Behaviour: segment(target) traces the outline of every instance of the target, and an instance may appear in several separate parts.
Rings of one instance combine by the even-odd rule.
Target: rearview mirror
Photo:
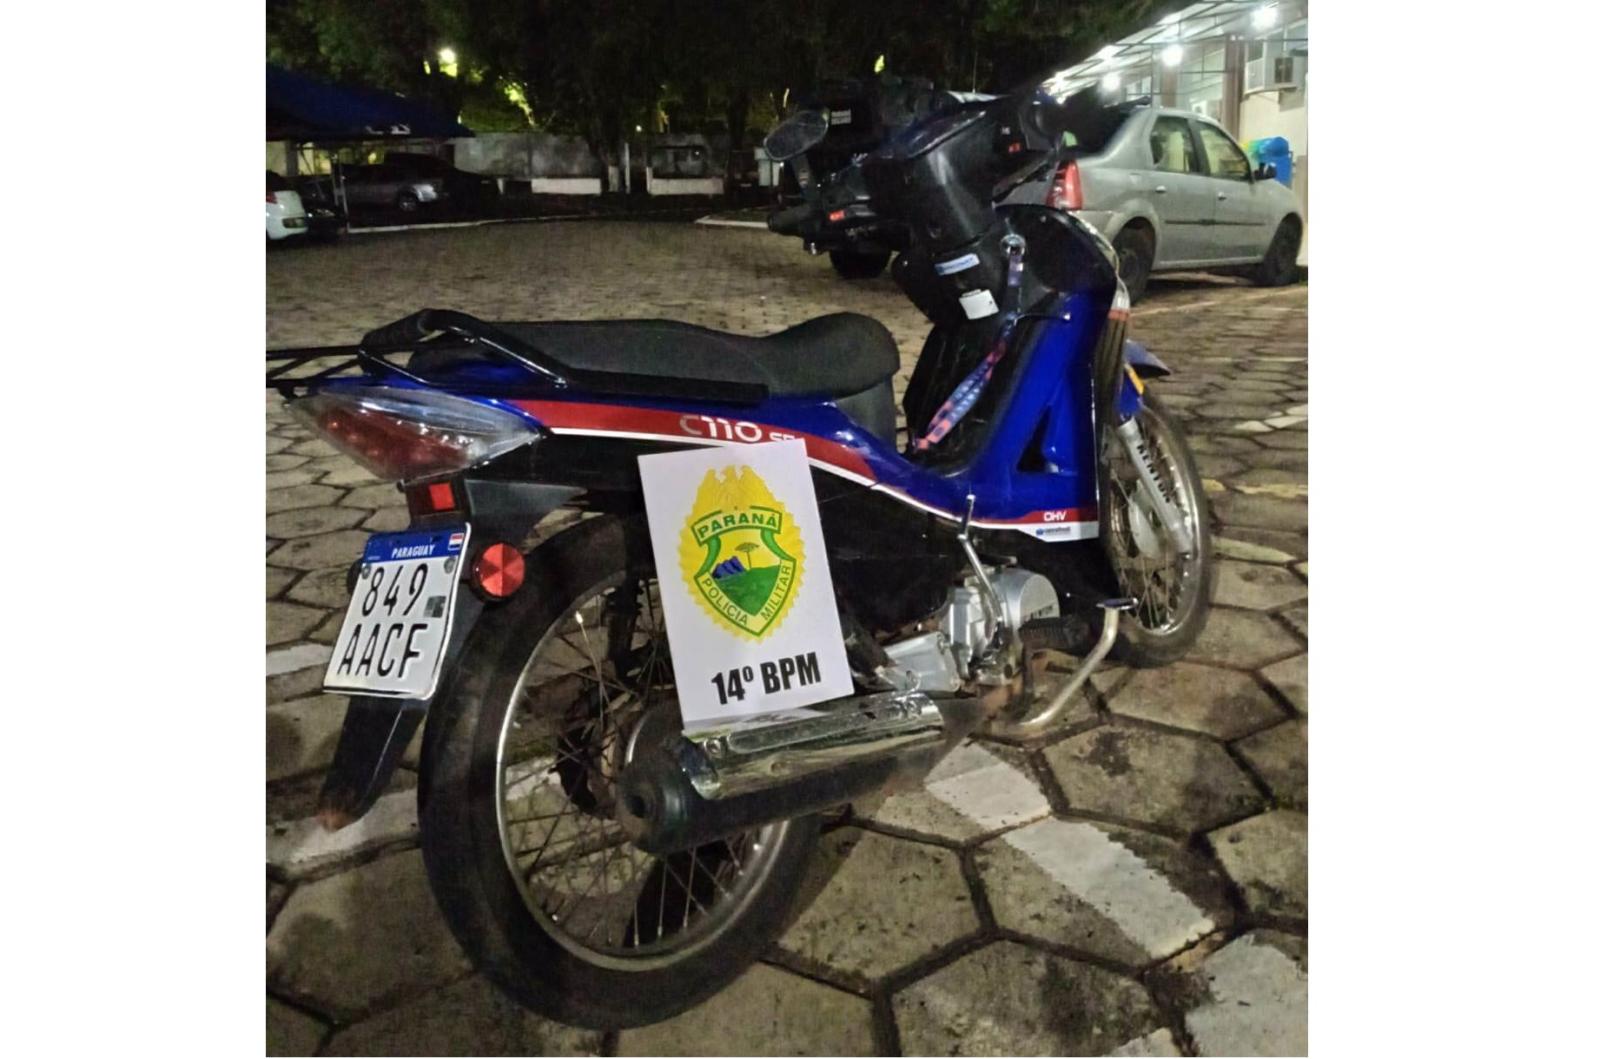
[[[1266,180],[1275,179],[1277,174],[1275,165],[1271,163],[1262,163],[1255,172],[1255,178],[1259,180]]]
[[[773,160],[786,161],[804,153],[823,139],[829,127],[828,118],[821,112],[814,110],[801,110],[781,123],[765,138],[764,149]]]

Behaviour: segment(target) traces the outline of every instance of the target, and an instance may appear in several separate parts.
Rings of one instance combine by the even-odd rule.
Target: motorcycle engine
[[[897,665],[915,675],[922,690],[954,692],[962,687],[973,660],[988,645],[993,633],[983,608],[982,591],[975,577],[970,576],[949,591],[946,603],[935,617],[938,629],[886,646],[885,650]],[[1060,602],[1054,587],[1045,576],[1017,567],[990,572],[990,579],[1001,604],[1004,620],[1018,631],[1030,621],[1060,617]]]

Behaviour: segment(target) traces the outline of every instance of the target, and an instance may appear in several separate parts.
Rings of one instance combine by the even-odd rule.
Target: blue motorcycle
[[[1024,742],[1048,728],[1105,656],[1148,667],[1178,659],[1200,634],[1208,613],[1213,559],[1202,482],[1179,427],[1148,389],[1168,369],[1125,335],[1128,311],[1110,246],[1074,215],[1038,206],[996,206],[1012,188],[1057,163],[1061,103],[1033,85],[1008,97],[954,106],[908,128],[858,162],[848,210],[811,195],[807,223],[890,224],[907,239],[892,277],[933,324],[904,400],[905,434],[899,433],[891,383],[900,355],[886,327],[866,316],[837,312],[761,338],[664,321],[486,322],[456,311],[426,310],[369,333],[356,345],[270,352],[268,381],[320,435],[405,492],[413,522],[405,532],[373,536],[348,575],[352,598],[326,682],[351,700],[319,812],[327,827],[346,826],[372,806],[425,716],[418,796],[423,856],[439,905],[473,962],[520,1003],[563,1022],[607,1030],[661,1021],[708,997],[753,963],[784,925],[826,809],[914,784],[970,734]],[[686,734],[679,715],[637,457],[668,450],[799,439],[809,458],[855,693],[800,712]],[[827,130],[825,114],[799,112],[767,139],[774,158],[797,158]],[[1081,656],[1075,670],[1044,664],[1056,651]]]

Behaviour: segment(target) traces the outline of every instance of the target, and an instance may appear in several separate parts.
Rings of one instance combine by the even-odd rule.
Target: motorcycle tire
[[[654,562],[644,521],[606,516],[585,520],[532,549],[526,556],[526,582],[513,598],[485,609],[427,719],[420,769],[419,806],[422,852],[433,892],[455,936],[478,968],[516,1001],[543,1015],[574,1026],[604,1030],[642,1026],[674,1016],[719,991],[749,966],[784,928],[818,835],[818,816],[789,820],[763,829],[728,886],[740,899],[723,901],[705,885],[706,861],[690,861],[688,853],[653,859],[626,842],[625,833],[604,835],[605,770],[571,753],[583,741],[602,743],[597,758],[629,744],[620,723],[609,745],[587,727],[578,738],[558,720],[559,741],[518,731],[516,738],[531,742],[530,771],[511,782],[510,721],[538,721],[534,709],[516,702],[546,702],[565,677],[524,685],[524,669],[576,619],[587,644],[587,629],[608,636],[591,693],[622,714],[622,668],[611,664],[611,625],[582,625],[584,600],[612,601],[638,592],[618,586],[642,584],[648,602]],[[561,810],[549,829],[595,825],[612,846],[603,853],[574,853],[560,871],[578,878],[567,889],[576,894],[584,879],[572,865],[605,856],[588,887],[606,883],[595,908],[624,909],[620,951],[578,936],[589,894],[546,906],[533,881],[546,848],[541,847],[531,869],[520,864],[503,820],[515,820],[502,799],[523,785]],[[623,893],[608,898],[615,855],[624,856],[643,882],[630,907]],[[658,951],[677,907],[667,895],[682,894],[682,951]],[[713,888],[729,860],[723,855],[710,881]],[[632,630],[619,638],[628,653],[636,636]],[[580,832],[571,842],[580,851],[590,848]],[[738,836],[720,845],[730,856]],[[640,713],[654,708],[647,693]],[[680,723],[672,698],[670,722]],[[614,924],[599,936],[608,944]],[[745,864],[760,875],[746,879]]]
[[[1112,471],[1112,461],[1107,461],[1108,482],[1102,493],[1102,534],[1125,594],[1139,601],[1134,610],[1123,617],[1112,658],[1137,668],[1164,666],[1182,657],[1200,636],[1209,615],[1215,570],[1207,501],[1200,472],[1183,432],[1163,403],[1147,389],[1143,396],[1140,424],[1147,441],[1153,441],[1159,470],[1174,488],[1197,545],[1192,559],[1175,555],[1173,565],[1178,572],[1175,598],[1167,581],[1141,553],[1140,537],[1151,543],[1154,532],[1160,535],[1157,552],[1171,547],[1152,516],[1142,515],[1143,525],[1134,530],[1129,512],[1133,505],[1130,476]],[[1122,488],[1109,479],[1121,480]],[[1109,446],[1121,445],[1113,438]]]

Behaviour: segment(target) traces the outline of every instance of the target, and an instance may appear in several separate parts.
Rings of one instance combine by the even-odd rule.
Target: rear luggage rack
[[[470,352],[521,370],[516,382],[474,382],[467,387],[472,395],[508,397],[529,396],[564,390],[605,395],[697,400],[737,404],[758,404],[768,397],[768,388],[763,384],[598,371],[568,366],[493,324],[455,310],[426,309],[371,331],[356,345],[287,348],[267,351],[266,386],[291,399],[326,381],[353,377],[398,378],[448,391],[461,387],[445,373],[416,372],[389,359],[397,355],[421,350]]]

